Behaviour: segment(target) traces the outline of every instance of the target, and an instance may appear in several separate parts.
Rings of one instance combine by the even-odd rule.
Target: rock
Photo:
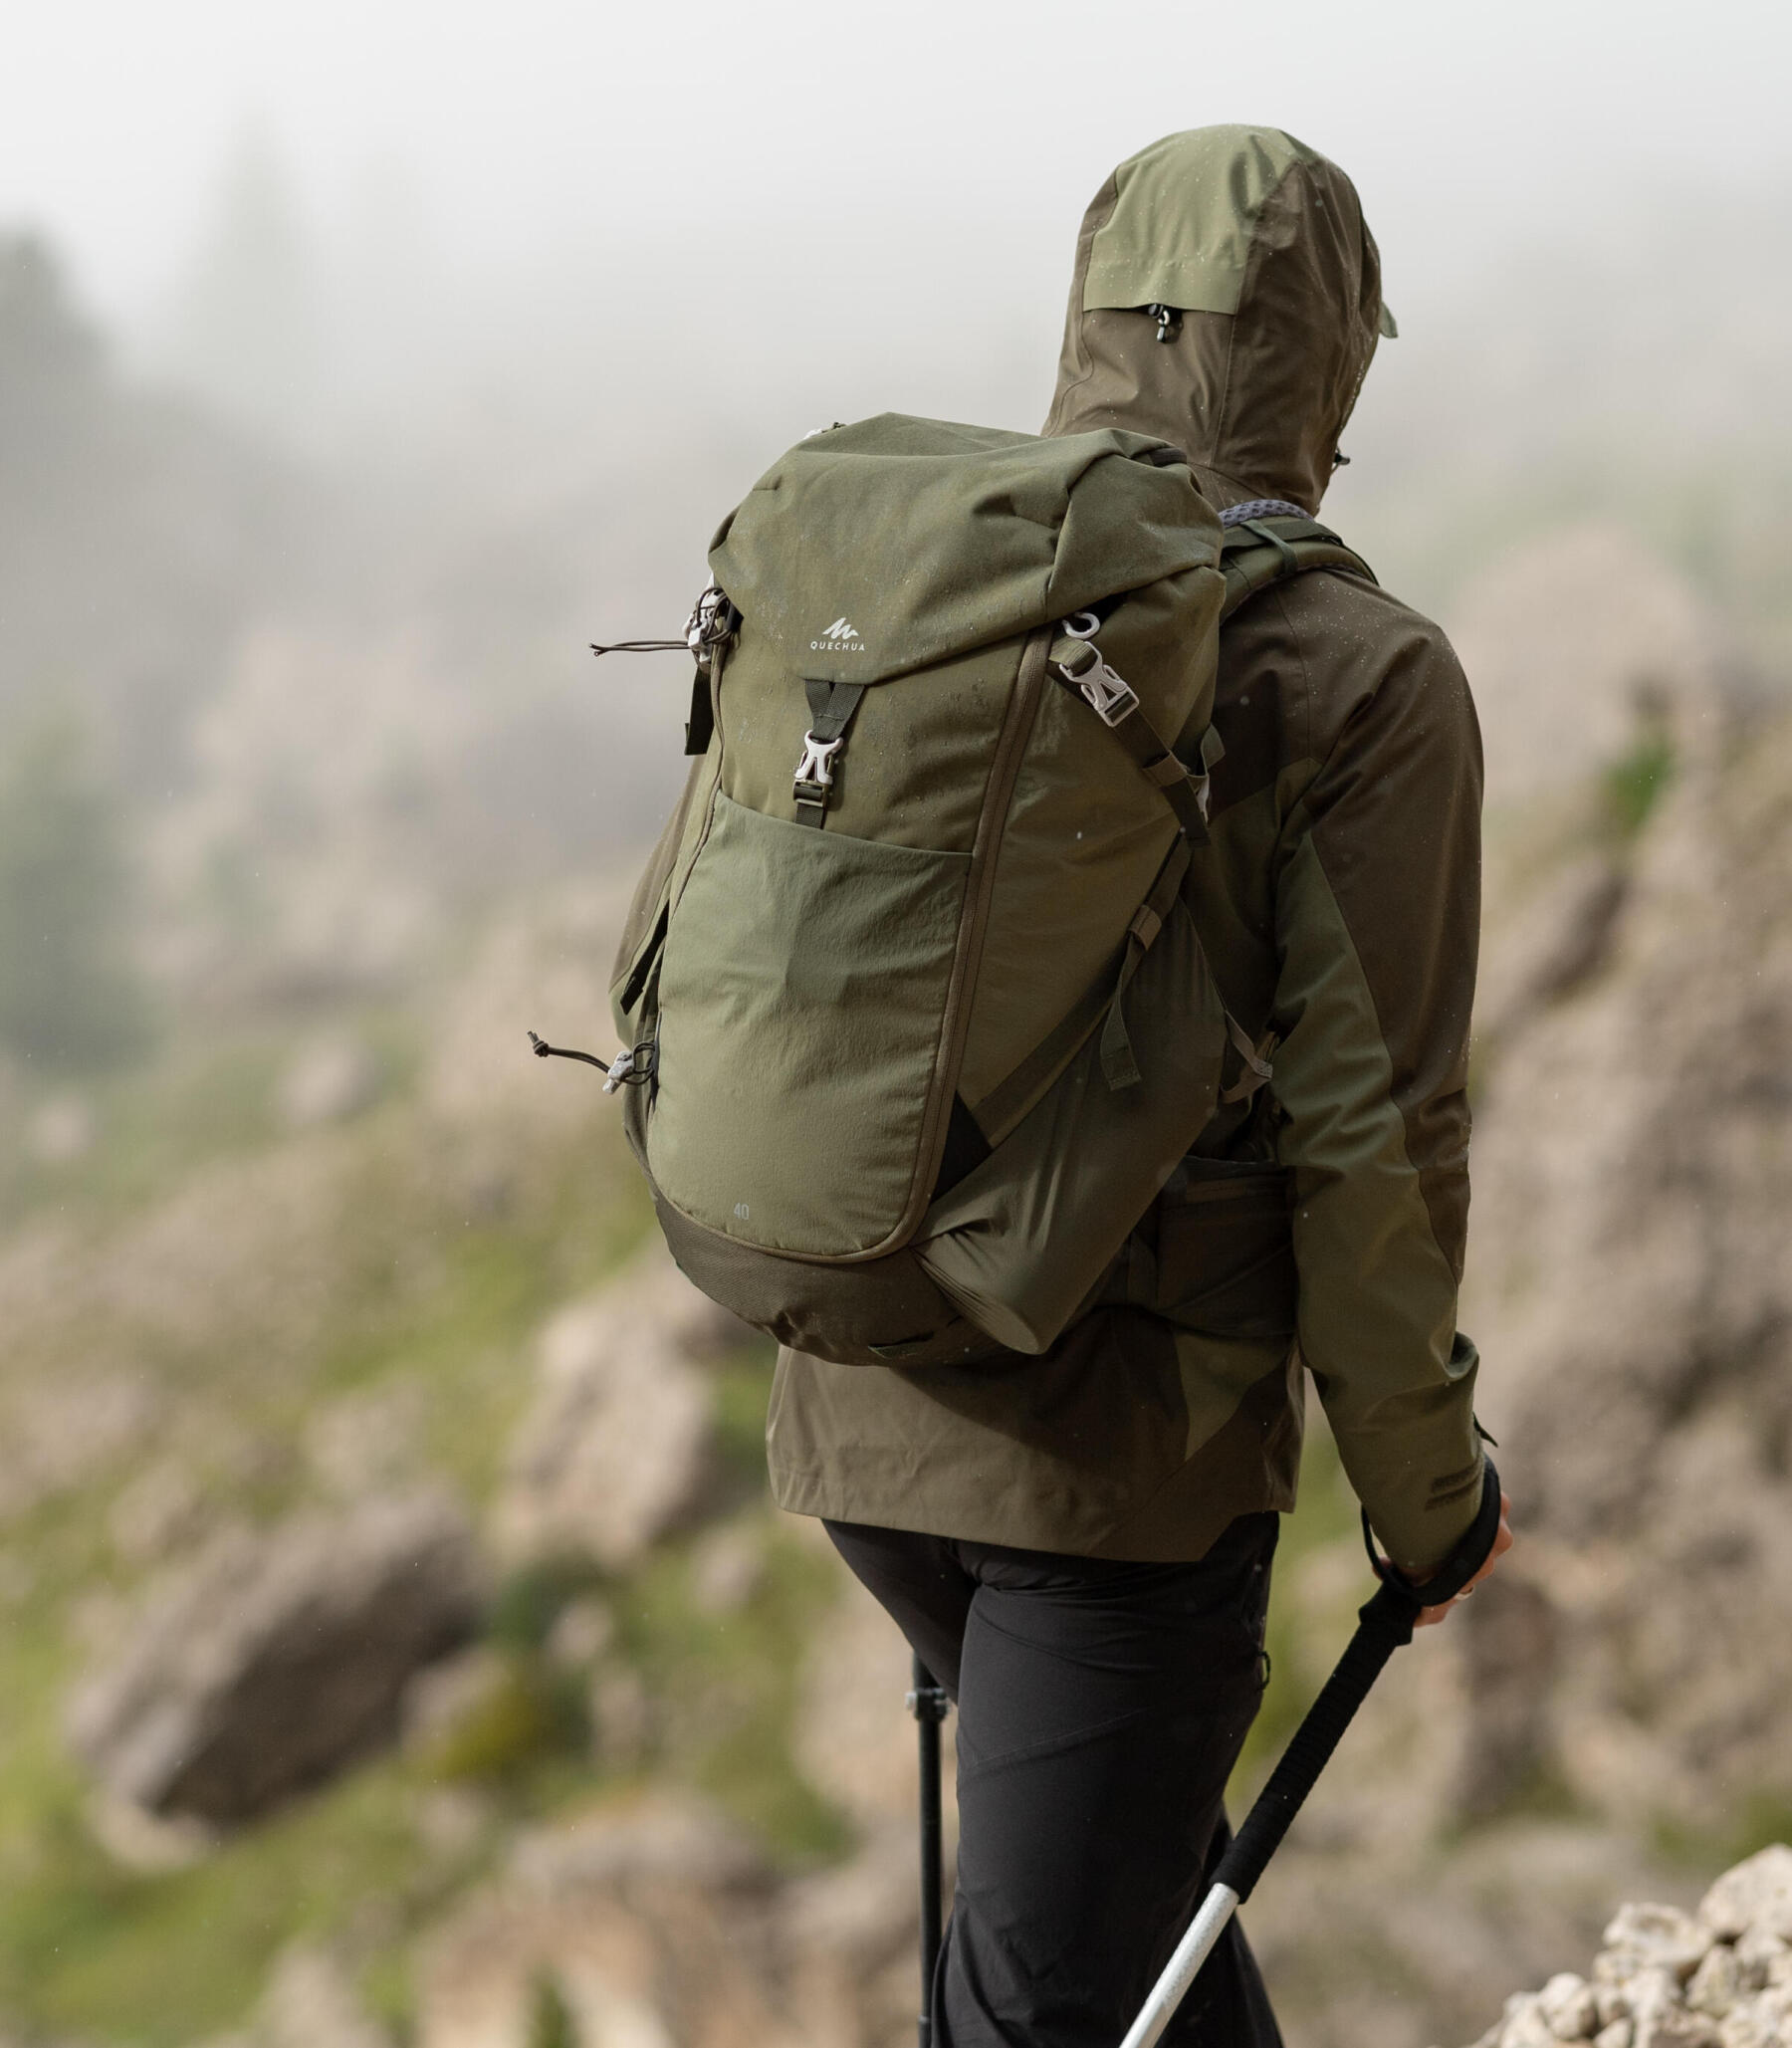
[[[1545,2038],[1565,2042],[1592,2039],[1596,2048],[1792,2048],[1792,1949],[1769,1925],[1783,1912],[1792,1852],[1775,1846],[1724,1874],[1708,1891],[1696,1918],[1661,1904],[1626,1905],[1611,1919],[1589,1982],[1568,1973],[1552,1977],[1539,1993],[1513,1993],[1490,2036],[1500,2048],[1542,2048]]]
[[[279,1081],[277,1095],[280,1116],[291,1130],[348,1120],[376,1101],[382,1080],[380,1063],[367,1047],[348,1037],[334,1037],[305,1048],[288,1067]]]
[[[389,2035],[366,2013],[339,1962],[327,1950],[305,1944],[288,1949],[277,1963],[250,2035],[255,2048],[392,2048]]]
[[[1605,1951],[1597,1961],[1596,1970],[1609,1970],[1612,1980],[1622,1982],[1642,1970],[1665,1969],[1682,1983],[1692,1974],[1712,1943],[1712,1932],[1691,1917],[1672,1907],[1645,1904],[1623,1906],[1605,1931]]]
[[[910,1821],[915,1807],[916,1726],[903,1707],[911,1678],[911,1651],[890,1617],[835,1556],[838,1598],[815,1634],[799,1677],[793,1742],[809,1781],[863,1829]],[[946,1813],[954,1814],[955,1744],[950,1723],[943,1744]]]
[[[1706,1893],[1698,1909],[1698,1918],[1719,1939],[1735,1939],[1751,1932],[1771,1934],[1783,1941],[1792,1940],[1792,1847],[1776,1844],[1764,1849],[1720,1877]]]
[[[509,1664],[502,1654],[488,1644],[478,1644],[424,1667],[405,1685],[400,1702],[402,1736],[406,1749],[427,1755],[469,1719],[488,1708],[512,1684]]]
[[[1767,1989],[1733,2008],[1720,2024],[1718,2038],[1721,2048],[1784,2048],[1792,2039],[1792,1997],[1783,1989]]]
[[[231,1531],[153,1591],[121,1652],[80,1684],[69,1705],[70,1742],[110,1794],[161,1815],[186,1815],[219,1827],[251,1818],[397,1732],[402,1690],[413,1674],[466,1639],[478,1617],[480,1582],[471,1531],[462,1512],[438,1495],[373,1504],[337,1517],[305,1516],[262,1534]]]
[[[589,1556],[610,1571],[628,1570],[660,1538],[693,1518],[711,1496],[714,1472],[711,1391],[699,1361],[741,1341],[744,1327],[709,1302],[679,1272],[657,1243],[622,1279],[555,1316],[540,1338],[537,1396],[513,1447],[494,1524],[506,1555],[522,1560],[574,1552]]]
[[[1524,542],[1481,571],[1454,609],[1450,632],[1474,688],[1483,731],[1488,806],[1521,801],[1539,788],[1559,788],[1620,755],[1630,740],[1638,692],[1699,685],[1712,665],[1712,630],[1686,580],[1630,535],[1611,525],[1589,524]]]
[[[613,1610],[603,1599],[588,1595],[570,1601],[557,1617],[544,1648],[550,1662],[561,1668],[576,1670],[594,1665],[615,1640],[616,1624]]]
[[[1602,1952],[1594,1961],[1594,1980],[1598,2019],[1603,2026],[1619,2016],[1642,2021],[1676,2002],[1679,1991],[1678,1977],[1670,1970],[1660,1966],[1641,1966],[1634,1955],[1621,1950]]]
[[[1670,2006],[1637,2019],[1633,2025],[1632,2048],[1719,2048],[1720,2040],[1717,2025],[1704,2015],[1677,2006]]]
[[[1792,1967],[1792,1950],[1783,1938],[1765,1930],[1751,1928],[1735,1942],[1735,1952],[1744,1988],[1752,1992],[1763,1988],[1771,1981],[1784,1981],[1786,1971]]]
[[[1573,2042],[1591,2037],[1598,2029],[1597,2002],[1592,1988],[1580,1975],[1564,1972],[1550,1978],[1538,1995],[1537,2006],[1555,2038],[1563,2042]]]
[[[1490,1359],[1480,1411],[1526,1485],[1524,1572],[1558,1611],[1553,1649],[1528,1624],[1546,1687],[1468,1689],[1463,1755],[1490,1759],[1466,1792],[1471,1811],[1497,1805],[1501,1783],[1551,1785],[1571,1807],[1641,1838],[1665,1822],[1707,1831],[1730,1825],[1745,1799],[1792,1799],[1783,1704],[1792,1688],[1791,1478],[1777,1449],[1792,1433],[1792,1262],[1785,1257],[1783,1218],[1792,1208],[1792,1097],[1784,1049],[1792,1040],[1792,724],[1688,700],[1672,707],[1675,771],[1624,857],[1628,877],[1595,973],[1508,1023],[1482,1056],[1473,1156],[1474,1226],[1461,1320]],[[1489,1591],[1455,1623],[1474,1665],[1489,1669],[1515,1621]]]
[[[739,1612],[749,1602],[765,1577],[765,1544],[763,1523],[756,1520],[727,1525],[708,1534],[697,1547],[692,1562],[692,1599],[700,1612],[712,1617],[726,1617]]]
[[[1464,1632],[1462,1648],[1468,1697],[1474,1702],[1475,1734],[1465,1745],[1457,1799],[1461,1815],[1472,1820],[1495,1813],[1523,1787],[1551,1752],[1552,1678],[1561,1642],[1560,1614],[1550,1595],[1525,1573],[1522,1557],[1514,1569],[1502,1571],[1476,1592],[1474,1629]]]
[[[527,1836],[499,1886],[466,1904],[430,1942],[420,1974],[418,2048],[527,2048],[540,1983],[551,1980],[574,2022],[577,2040],[594,2048],[669,2048],[689,2040],[711,2048],[795,2048],[800,2037],[783,2021],[771,1962],[769,1878],[757,1853],[718,1815],[691,1802],[654,1800]]]
[[[772,1875],[764,1857],[747,1836],[714,1807],[693,1798],[667,1794],[589,1816],[581,1821],[531,1831],[518,1841],[511,1860],[512,1876],[523,1889],[543,1897],[572,1896],[603,1888],[626,1888],[644,1881],[673,1882],[725,1890],[766,1885]]]
[[[1499,2048],[1553,2048],[1558,2039],[1536,1996],[1520,1994],[1508,2002],[1503,2025],[1499,2035]]]

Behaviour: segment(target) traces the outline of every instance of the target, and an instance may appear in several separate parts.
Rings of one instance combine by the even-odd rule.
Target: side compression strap
[[[1193,773],[1151,721],[1130,690],[1112,714],[1097,710],[1104,726],[1171,806],[1192,844],[1208,843],[1207,814],[1209,773],[1220,757],[1216,735],[1212,751],[1204,740],[1202,771]],[[1097,669],[1101,659],[1090,642],[1065,635],[1053,642],[1048,658],[1051,675],[1072,695],[1093,705],[1080,680]]]

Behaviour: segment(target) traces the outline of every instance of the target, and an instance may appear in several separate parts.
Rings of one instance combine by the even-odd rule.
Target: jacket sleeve
[[[1298,1334],[1352,1483],[1395,1562],[1416,1573],[1439,1563],[1468,1527],[1478,1503],[1482,1460],[1471,1410],[1477,1353],[1455,1326],[1467,1218],[1467,1047],[1478,938],[1480,752],[1473,707],[1459,665],[1438,629],[1408,613],[1287,823],[1276,893],[1277,955],[1275,1093],[1282,1112],[1278,1152],[1295,1177],[1294,1250],[1299,1278]]]

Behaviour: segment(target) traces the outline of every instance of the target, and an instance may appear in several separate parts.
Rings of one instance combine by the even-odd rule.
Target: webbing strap
[[[1101,717],[1101,723],[1170,804],[1189,839],[1196,844],[1207,844],[1207,774],[1194,775],[1135,698],[1116,718]],[[1096,664],[1098,658],[1089,642],[1064,636],[1053,642],[1048,658],[1051,674],[1069,694],[1086,703],[1078,678]]]
[[[804,751],[792,778],[797,821],[821,829],[833,780],[833,763],[844,742],[844,735],[867,686],[842,682],[831,683],[811,677],[804,685],[812,719],[804,740]]]
[[[698,662],[694,672],[690,718],[686,726],[685,756],[689,757],[706,755],[714,735],[716,706],[727,653],[727,640],[717,640],[710,645],[708,662]]]
[[[1260,1046],[1254,1043],[1233,1016],[1228,1010],[1226,1020],[1231,1043],[1239,1056],[1241,1067],[1238,1079],[1219,1096],[1222,1104],[1232,1104],[1246,1100],[1273,1077],[1273,1069],[1262,1053],[1272,1042],[1272,1034],[1266,1034]]]
[[[1156,942],[1191,865],[1187,840],[1178,841],[1133,920],[1117,967],[1111,960],[1048,1033],[1014,1069],[971,1107],[976,1123],[992,1144],[999,1144],[1091,1034],[1115,1010],[1142,956]]]
[[[1221,561],[1227,586],[1221,617],[1229,620],[1247,600],[1292,575],[1322,569],[1340,569],[1375,583],[1372,569],[1331,530],[1303,512],[1278,501],[1253,501],[1221,513],[1226,532]]]
[[[1129,925],[1123,957],[1102,1030],[1100,1053],[1103,1075],[1109,1089],[1116,1092],[1138,1083],[1141,1076],[1125,1022],[1124,999],[1134,974],[1161,932],[1189,868],[1191,855],[1186,837],[1177,842],[1148,895]]]

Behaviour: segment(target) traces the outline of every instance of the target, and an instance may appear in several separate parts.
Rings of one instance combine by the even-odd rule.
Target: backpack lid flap
[[[790,671],[820,680],[872,684],[1031,630],[1114,595],[1220,560],[1221,530],[1182,455],[1160,439],[1111,429],[1053,438],[887,414],[811,436],[784,453],[719,530],[709,558],[713,573],[754,632],[770,636]]]

